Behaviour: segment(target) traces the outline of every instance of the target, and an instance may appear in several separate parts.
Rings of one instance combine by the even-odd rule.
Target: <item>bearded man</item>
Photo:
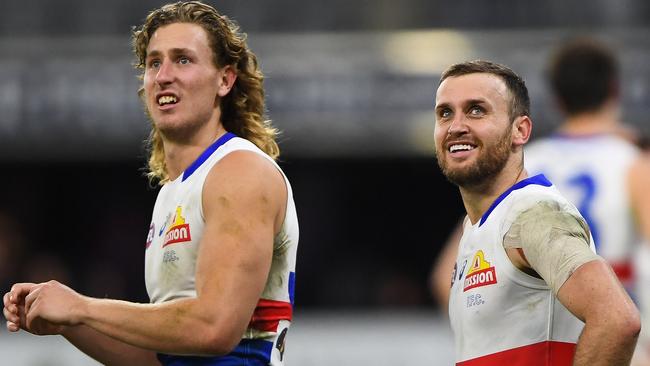
[[[451,66],[443,73],[436,95],[435,118],[435,141],[438,164],[447,178],[458,186],[467,212],[453,272],[449,303],[449,314],[455,340],[456,364],[464,366],[483,365],[537,366],[580,365],[629,365],[640,329],[640,321],[638,311],[608,264],[595,253],[593,240],[588,225],[577,209],[542,175],[529,177],[524,167],[524,146],[530,138],[532,128],[528,92],[523,80],[508,67],[487,61],[472,61]]]

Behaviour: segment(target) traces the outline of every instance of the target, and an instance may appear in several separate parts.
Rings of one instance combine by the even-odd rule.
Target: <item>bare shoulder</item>
[[[246,150],[237,150],[228,154],[213,166],[206,179],[203,191],[203,204],[205,213],[215,206],[227,205],[231,210],[235,206],[246,208],[264,207],[274,214],[283,207],[287,196],[285,183],[282,174],[271,161],[258,153]]]
[[[242,179],[251,178],[262,178],[264,182],[283,181],[282,175],[276,166],[267,158],[258,153],[247,150],[236,150],[226,155],[214,166],[209,174],[210,178],[218,178],[226,176],[230,179],[241,177]]]

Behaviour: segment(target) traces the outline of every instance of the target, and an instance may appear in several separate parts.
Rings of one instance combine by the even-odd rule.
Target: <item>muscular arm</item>
[[[196,278],[197,297],[180,299],[158,304],[139,304],[122,301],[66,295],[60,285],[46,284],[40,292],[31,293],[27,298],[27,327],[37,327],[39,317],[57,324],[84,325],[112,338],[137,347],[171,354],[226,354],[237,344],[246,328],[266,282],[271,262],[274,234],[281,224],[285,208],[286,188],[280,173],[268,160],[252,152],[239,151],[229,154],[213,167],[204,185],[203,200],[205,228],[198,255]]]
[[[42,334],[61,334],[72,344],[83,352],[104,365],[137,365],[148,366],[159,365],[155,352],[132,346],[109,337],[83,325],[69,326],[56,325],[42,320],[38,326]],[[35,291],[46,284],[20,283],[14,285],[9,293],[5,294],[3,311],[7,320],[8,331],[15,332],[21,327],[25,328],[25,297],[31,292]],[[63,289],[73,293],[70,289],[59,285]]]
[[[155,352],[132,346],[109,337],[90,328],[83,325],[69,327],[62,332],[62,335],[73,345],[86,354],[104,365],[130,365],[153,366],[160,366],[160,362],[157,359]]]
[[[509,256],[517,267],[537,274],[547,282],[559,300],[568,310],[585,323],[577,345],[574,366],[606,366],[629,365],[640,328],[640,322],[637,310],[611,269],[603,260],[592,253],[589,247],[589,236],[584,221],[552,204],[541,203],[518,216],[503,241]]]
[[[640,321],[637,310],[633,303],[609,266],[603,261],[592,261],[581,266],[573,273],[560,289],[557,296],[564,306],[586,324],[580,336],[576,350],[574,361],[574,366],[608,366],[629,365],[633,354],[640,327]]]

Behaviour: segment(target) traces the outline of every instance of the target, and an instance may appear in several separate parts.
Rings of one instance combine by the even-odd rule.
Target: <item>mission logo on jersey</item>
[[[467,291],[473,288],[495,284],[497,283],[495,268],[491,266],[489,262],[485,260],[484,254],[482,250],[478,250],[471,263],[471,267],[469,269],[465,278],[463,292]]]
[[[190,241],[191,239],[190,228],[189,223],[185,223],[185,219],[182,215],[182,207],[178,206],[171,222],[168,229],[165,234],[163,245],[163,247],[172,244],[182,242]]]

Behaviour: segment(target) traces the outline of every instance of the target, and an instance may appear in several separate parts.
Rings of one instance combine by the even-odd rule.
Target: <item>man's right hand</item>
[[[16,332],[22,329],[27,331],[33,333],[27,326],[25,303],[26,297],[32,292],[39,288],[44,284],[24,283],[18,283],[13,285],[10,291],[4,295],[3,300],[4,308],[3,313],[7,321],[5,326],[9,332]],[[61,334],[65,328],[64,326],[52,324],[39,318],[38,325],[39,331],[38,333],[42,335],[47,334]]]
[[[32,283],[18,283],[13,285],[10,291],[5,294],[3,298],[3,305],[4,303],[3,313],[7,321],[6,326],[8,331],[15,332],[26,326],[25,298],[36,285]]]

